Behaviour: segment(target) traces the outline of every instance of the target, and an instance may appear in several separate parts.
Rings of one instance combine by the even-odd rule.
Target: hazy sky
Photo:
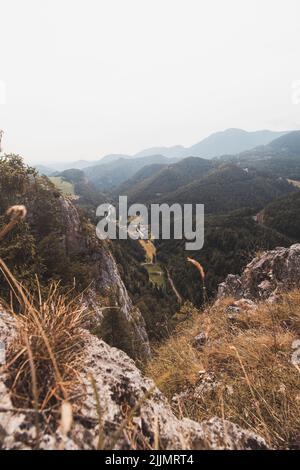
[[[249,130],[268,128],[276,130],[300,128],[300,92],[292,99],[293,85],[300,90],[300,0],[19,0],[0,0],[0,128],[5,130],[4,151],[19,153],[34,162],[86,159],[95,159],[109,153],[134,153],[149,146],[182,144],[192,145],[210,133],[230,127],[240,127]]]

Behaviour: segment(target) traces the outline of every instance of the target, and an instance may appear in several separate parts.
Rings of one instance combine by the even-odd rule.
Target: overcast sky
[[[188,146],[195,143],[212,132],[231,127],[239,127],[248,130],[267,128],[276,130],[300,128],[300,93],[292,89],[293,85],[300,90],[300,0],[20,0],[0,0],[0,129],[5,130],[4,151],[18,153],[34,162],[86,159],[96,159],[108,153],[134,153],[149,146],[182,144]]]

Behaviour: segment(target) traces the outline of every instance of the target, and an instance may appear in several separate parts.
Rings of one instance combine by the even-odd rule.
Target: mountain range
[[[147,205],[154,203],[204,204],[206,217],[206,235],[204,248],[201,252],[201,257],[209,262],[212,268],[207,277],[207,289],[210,294],[214,292],[218,283],[230,271],[239,271],[248,259],[248,254],[263,247],[270,248],[275,245],[286,245],[291,241],[297,240],[297,220],[296,212],[300,182],[300,130],[281,135],[267,144],[261,144],[249,150],[208,159],[199,157],[172,158],[161,155],[140,155],[133,158],[121,157],[79,170],[73,170],[57,173],[59,177],[72,183],[77,197],[76,204],[87,210],[95,223],[93,213],[96,206],[106,200],[117,205],[119,195],[127,195],[130,203],[143,203]],[[182,271],[186,255],[183,240],[156,240],[156,258],[169,272],[181,296],[188,298],[199,306],[203,301],[202,294],[197,287],[197,283],[192,276],[186,284]],[[117,259],[122,268],[125,283],[137,302],[140,301],[141,284],[145,282],[145,273],[139,266],[145,255],[138,245],[128,242],[125,246],[116,242],[114,248]],[[274,137],[272,133],[263,131],[254,134],[255,142]],[[152,312],[143,304],[142,308],[145,318],[153,317],[154,305]],[[265,223],[260,224],[261,218],[257,215],[266,210]],[[235,130],[227,130],[222,136],[236,135]],[[241,253],[237,258],[234,254],[234,249]],[[147,305],[151,304],[150,298],[147,293]],[[219,140],[221,134],[210,139]],[[284,210],[285,205],[290,207],[289,211]],[[284,220],[285,211],[288,220]],[[275,217],[277,209],[279,216]],[[151,330],[151,335],[157,333]]]
[[[226,154],[234,154],[242,152],[261,145],[265,145],[269,143],[273,140],[286,134],[286,132],[276,132],[268,130],[264,130],[249,132],[241,129],[231,128],[223,131],[214,133],[194,145],[186,148],[181,146],[167,147],[156,147],[144,150],[135,155],[135,157],[146,156],[153,154],[160,154],[168,157],[181,158],[190,156],[208,158],[208,159]]]
[[[113,154],[107,155],[100,159],[95,161],[87,160],[80,160],[72,162],[63,162],[49,163],[41,165],[35,165],[42,173],[49,175],[54,171],[61,171],[72,168],[79,169],[83,169],[113,162],[122,159],[134,159],[148,157],[155,155],[159,155],[171,159],[180,159],[191,156],[210,159],[216,157],[227,154],[237,154],[255,147],[268,144],[273,140],[286,134],[289,131],[278,132],[267,130],[262,130],[250,132],[240,129],[231,128],[223,131],[214,133],[195,144],[190,147],[185,147],[180,145],[169,147],[154,147],[143,150],[133,155],[119,154]]]

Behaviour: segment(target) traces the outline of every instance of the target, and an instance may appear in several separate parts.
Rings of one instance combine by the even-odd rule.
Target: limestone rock
[[[192,344],[196,349],[200,349],[205,345],[207,341],[207,337],[206,333],[202,332],[200,333],[194,337]]]
[[[266,252],[262,255],[252,260],[246,267],[241,276],[230,274],[223,283],[219,284],[218,293],[218,299],[232,296],[236,299],[246,299],[254,301],[265,300],[275,301],[278,295],[282,292],[292,288],[300,286],[300,244],[295,244],[288,248],[284,248],[280,247],[274,250]]]
[[[47,420],[45,414],[39,413],[40,438],[37,443],[34,416],[34,410],[25,410],[19,411],[13,407],[9,391],[5,386],[4,377],[0,375],[0,449],[32,449],[36,448],[47,449],[97,449],[99,442],[99,428],[101,448],[112,449],[132,449],[133,443],[138,448],[153,448],[155,437],[158,438],[160,449],[258,449],[267,448],[264,440],[250,431],[246,431],[232,423],[215,418],[203,423],[197,423],[188,419],[179,420],[173,413],[167,400],[150,379],[145,378],[132,360],[123,351],[113,348],[86,331],[84,335],[84,345],[82,359],[84,372],[80,374],[83,396],[73,404],[74,423],[68,436],[61,435],[56,417],[56,425]],[[100,403],[100,411],[96,404],[97,397],[96,388]],[[0,319],[1,328],[4,321]]]

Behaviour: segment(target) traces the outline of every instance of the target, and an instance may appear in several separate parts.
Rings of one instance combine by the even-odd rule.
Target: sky
[[[133,154],[145,148],[155,146],[192,145],[211,133],[233,127],[255,130],[259,129],[286,130],[300,129],[300,0],[25,0],[0,0],[0,129],[4,130],[3,146],[5,151],[21,154],[27,161],[42,163],[83,159],[94,160],[111,153]]]

